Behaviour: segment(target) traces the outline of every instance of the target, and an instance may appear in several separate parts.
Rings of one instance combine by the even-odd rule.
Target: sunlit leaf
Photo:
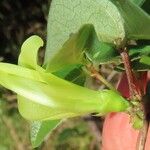
[[[61,69],[62,68],[69,68],[74,66],[72,65],[81,65],[85,64],[85,54],[88,60],[89,59],[92,63],[97,64],[104,64],[108,63],[113,62],[117,63],[118,58],[117,58],[119,54],[115,48],[114,45],[102,42],[100,42],[96,33],[93,25],[87,24],[88,25],[84,25],[76,34],[71,35],[71,36],[69,39],[57,53],[49,62],[47,65],[47,71],[53,72]]]
[[[64,67],[72,65],[83,64],[84,51],[86,50],[87,45],[90,41],[90,38],[92,34],[93,30],[93,26],[91,25],[86,25],[82,27],[77,33],[70,35],[70,38],[66,41],[62,47],[52,59],[51,58],[48,64],[47,63],[46,69],[50,72],[57,72],[55,71],[59,70]]]
[[[45,57],[45,65],[56,55],[62,46],[66,41],[68,39],[69,39],[70,34],[75,33],[85,24],[93,24],[94,27],[98,36],[98,39],[102,41],[110,43],[114,43],[114,40],[119,39],[117,38],[124,39],[125,35],[124,29],[123,20],[117,8],[111,1],[107,0],[98,1],[98,0],[94,1],[88,0],[77,0],[73,1],[65,0],[61,1],[59,0],[55,0],[53,1],[52,1],[49,15],[48,24],[48,32],[47,45]]]

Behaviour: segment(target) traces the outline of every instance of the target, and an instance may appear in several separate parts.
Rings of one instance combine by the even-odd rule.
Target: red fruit
[[[102,144],[103,150],[136,150],[136,145],[139,131],[132,128],[130,121],[129,115],[128,115],[124,113],[110,113],[110,114],[106,116],[103,128],[102,140]],[[125,98],[129,97],[129,89],[128,87],[126,75],[124,74],[121,79],[118,85],[118,89],[122,94]],[[143,88],[143,92],[145,92],[145,88],[147,81],[147,75],[144,73],[140,78],[138,82],[139,86]],[[150,129],[149,129],[146,142],[145,150],[150,150]]]

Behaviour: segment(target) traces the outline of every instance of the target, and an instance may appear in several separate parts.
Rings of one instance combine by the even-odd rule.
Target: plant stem
[[[130,97],[131,99],[135,99],[135,97],[139,99],[139,100],[141,99],[141,95],[137,89],[137,84],[135,84],[135,77],[132,71],[131,64],[128,53],[126,48],[124,48],[123,51],[120,52],[120,54],[122,58],[122,60],[124,64],[125,70],[127,77],[129,88],[130,93]]]
[[[140,101],[141,106],[139,107],[141,107],[141,111],[145,112],[144,115],[144,119],[143,117],[144,123],[142,129],[140,129],[137,142],[136,145],[136,150],[144,150],[145,148],[145,146],[147,135],[149,124],[146,118],[146,112],[143,104],[142,103],[142,97],[143,95],[141,94],[141,90],[135,77],[135,76],[132,71],[131,64],[128,53],[126,48],[124,48],[121,52],[120,50],[120,54],[122,58],[124,64],[125,70],[126,73],[129,86],[130,95],[130,99],[136,100],[136,99]]]
[[[93,66],[89,66],[91,67],[88,67],[88,71],[89,69],[91,73],[91,76],[96,78],[96,79],[100,81],[106,86],[110,89],[114,91],[119,92],[108,82],[107,81]]]

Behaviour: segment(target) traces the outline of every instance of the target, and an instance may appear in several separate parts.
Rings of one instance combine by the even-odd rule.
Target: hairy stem
[[[130,99],[136,100],[136,99],[140,101],[141,106],[140,107],[142,108],[140,108],[142,112],[145,112],[144,115],[144,119],[143,117],[144,123],[144,124],[142,128],[143,129],[140,129],[137,142],[136,145],[136,150],[144,150],[145,148],[145,146],[147,135],[149,125],[147,120],[146,119],[146,115],[145,109],[142,103],[142,97],[143,95],[141,94],[141,90],[139,86],[136,78],[132,71],[130,59],[126,48],[124,48],[120,53],[121,56],[124,64],[125,70],[126,73],[129,86],[130,95]]]
[[[139,99],[140,101],[141,97],[141,96],[138,90],[137,85],[136,83],[135,85],[135,77],[132,71],[131,64],[128,53],[126,48],[124,48],[123,51],[120,52],[121,57],[124,64],[125,70],[126,73],[129,86],[130,96],[131,99],[135,99],[135,97]]]

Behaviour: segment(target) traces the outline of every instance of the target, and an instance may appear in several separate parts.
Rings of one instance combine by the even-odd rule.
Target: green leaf
[[[93,26],[91,25],[86,25],[82,27],[77,33],[70,35],[70,38],[66,41],[62,47],[57,53],[49,62],[46,69],[50,72],[55,72],[59,70],[64,67],[72,65],[83,64],[83,55],[87,45],[89,41],[89,38],[93,31]]]
[[[79,85],[84,86],[85,81],[86,77],[86,73],[84,72],[82,68],[84,66],[80,65],[71,65],[66,67],[65,67],[62,69],[58,71],[53,73],[55,76],[56,74],[56,76],[71,82],[76,84]]]
[[[117,38],[124,39],[125,35],[124,29],[123,20],[117,8],[111,1],[107,0],[100,1],[98,0],[94,1],[88,0],[81,0],[71,1],[65,0],[61,1],[59,0],[55,0],[51,2],[51,7],[49,15],[48,24],[48,29],[47,46],[45,56],[45,65],[49,63],[53,57],[55,57],[62,46],[67,39],[69,39],[70,34],[75,33],[84,25],[87,24],[93,24],[94,27],[98,36],[98,39],[102,41],[110,43],[114,43],[114,40],[119,39]]]
[[[147,0],[131,0],[132,2],[140,6],[144,5],[142,4]]]
[[[133,59],[141,58],[139,57],[146,55],[144,56],[150,55],[150,45],[146,45],[142,46],[137,46],[130,49],[129,50],[129,54],[132,58]]]
[[[93,31],[92,31],[88,41],[86,47],[85,53],[88,59],[93,63],[98,65],[102,64],[113,63],[111,62],[116,63],[118,62],[118,58],[119,54],[114,45],[112,44],[106,43],[99,41],[98,37],[95,31],[94,27],[93,26]]]
[[[70,72],[74,70],[75,68],[75,70],[80,68],[83,66],[81,65],[71,65],[67,66],[63,68],[58,71],[53,73],[55,75],[58,77],[63,78],[61,79],[65,79],[65,78],[69,73],[70,75]]]
[[[102,64],[110,62],[115,62],[115,58],[117,60],[116,58],[119,54],[116,50],[113,45],[107,43],[101,42],[99,40],[96,33],[93,25],[87,24],[88,25],[84,25],[78,32],[78,33],[71,35],[71,37],[69,39],[63,46],[59,51],[50,61],[47,65],[47,71],[53,72],[61,69],[62,68],[80,64],[81,65],[85,63],[84,59],[84,52],[86,55],[93,63]]]
[[[126,33],[126,37],[130,39],[150,39],[150,16],[146,13],[139,7],[135,4],[129,0],[111,0],[118,8],[124,20],[125,27]]]
[[[150,66],[150,57],[146,56],[142,56],[140,60],[141,64],[142,63]]]
[[[19,56],[19,60],[18,61],[19,65],[29,68],[34,69],[36,69],[37,64],[38,52],[39,48],[43,46],[43,41],[39,36],[33,35],[24,42],[21,48],[21,52]]]
[[[89,25],[84,25],[78,32],[78,33],[72,35],[66,43],[65,41],[65,43],[58,53],[53,57],[47,65],[47,71],[53,72],[54,71],[60,70],[62,68],[70,68],[70,66],[79,65],[80,63],[80,65],[85,63],[84,59],[84,53],[86,54],[87,58],[95,64],[104,64],[117,61],[118,60],[117,58],[119,55],[115,48],[112,44],[104,43],[105,42],[100,42],[96,33],[93,25],[87,24]]]
[[[71,71],[70,72],[70,73],[66,75],[64,79],[78,85],[83,86],[84,86],[85,81],[86,79],[86,75],[82,68],[83,67],[77,67],[79,68],[75,68]]]
[[[36,121],[32,122],[31,127],[31,141],[33,148],[40,146],[40,145],[48,134],[49,133],[51,133],[53,129],[55,129],[58,125],[60,122],[59,120],[55,120],[51,121],[52,120],[48,121],[50,120],[46,121],[42,121],[44,122],[38,121]]]

